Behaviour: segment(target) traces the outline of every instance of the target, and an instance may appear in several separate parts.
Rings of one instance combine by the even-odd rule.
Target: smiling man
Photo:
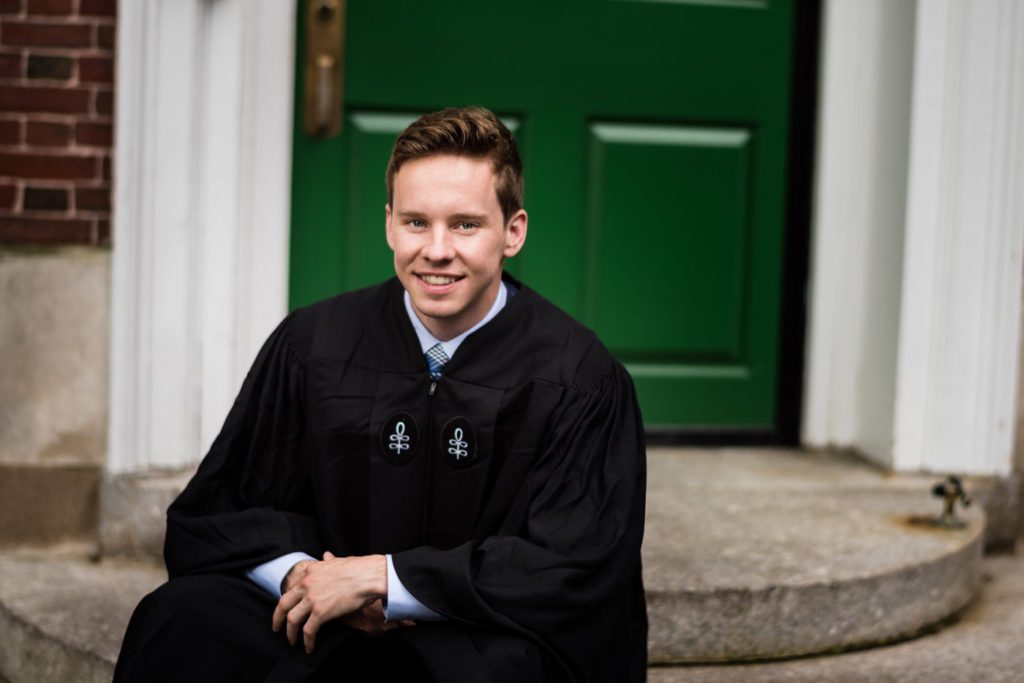
[[[386,234],[398,278],[291,313],[262,348],[221,431],[192,481],[169,510],[165,557],[171,580],[141,602],[129,625],[115,675],[115,681],[303,681],[307,680],[556,681],[628,682],[646,679],[646,615],[640,565],[645,483],[643,428],[630,378],[591,332],[502,271],[504,260],[518,254],[528,234],[520,157],[512,134],[490,111],[469,107],[424,115],[398,136],[387,170]]]

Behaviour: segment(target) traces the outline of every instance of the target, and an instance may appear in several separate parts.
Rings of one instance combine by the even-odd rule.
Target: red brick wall
[[[105,245],[110,243],[110,224],[116,0],[0,0],[0,244],[56,244]]]

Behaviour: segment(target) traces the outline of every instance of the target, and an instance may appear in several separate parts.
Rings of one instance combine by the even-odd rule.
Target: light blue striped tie
[[[440,378],[444,366],[450,359],[439,342],[425,352],[424,356],[428,365],[429,373],[432,379],[436,380]]]

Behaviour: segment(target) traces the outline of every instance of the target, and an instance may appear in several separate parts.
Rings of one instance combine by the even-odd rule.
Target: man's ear
[[[522,248],[526,240],[528,223],[528,216],[526,210],[520,209],[509,219],[506,225],[505,234],[505,245],[503,251],[504,258],[510,258],[516,255]]]
[[[392,221],[392,211],[390,205],[386,203],[385,208],[386,239],[389,247],[394,252],[393,230]]]

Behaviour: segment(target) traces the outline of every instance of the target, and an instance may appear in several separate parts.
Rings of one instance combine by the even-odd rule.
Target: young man
[[[646,678],[646,617],[640,562],[644,512],[645,468],[642,424],[629,376],[589,331],[502,271],[503,261],[523,248],[528,222],[522,203],[522,168],[513,136],[489,110],[448,109],[421,117],[398,137],[387,170],[386,232],[398,278],[293,312],[262,348],[218,437],[194,478],[169,510],[165,557],[171,580],[141,602],[129,625],[115,675],[115,681],[319,680],[550,681],[640,681]]]

